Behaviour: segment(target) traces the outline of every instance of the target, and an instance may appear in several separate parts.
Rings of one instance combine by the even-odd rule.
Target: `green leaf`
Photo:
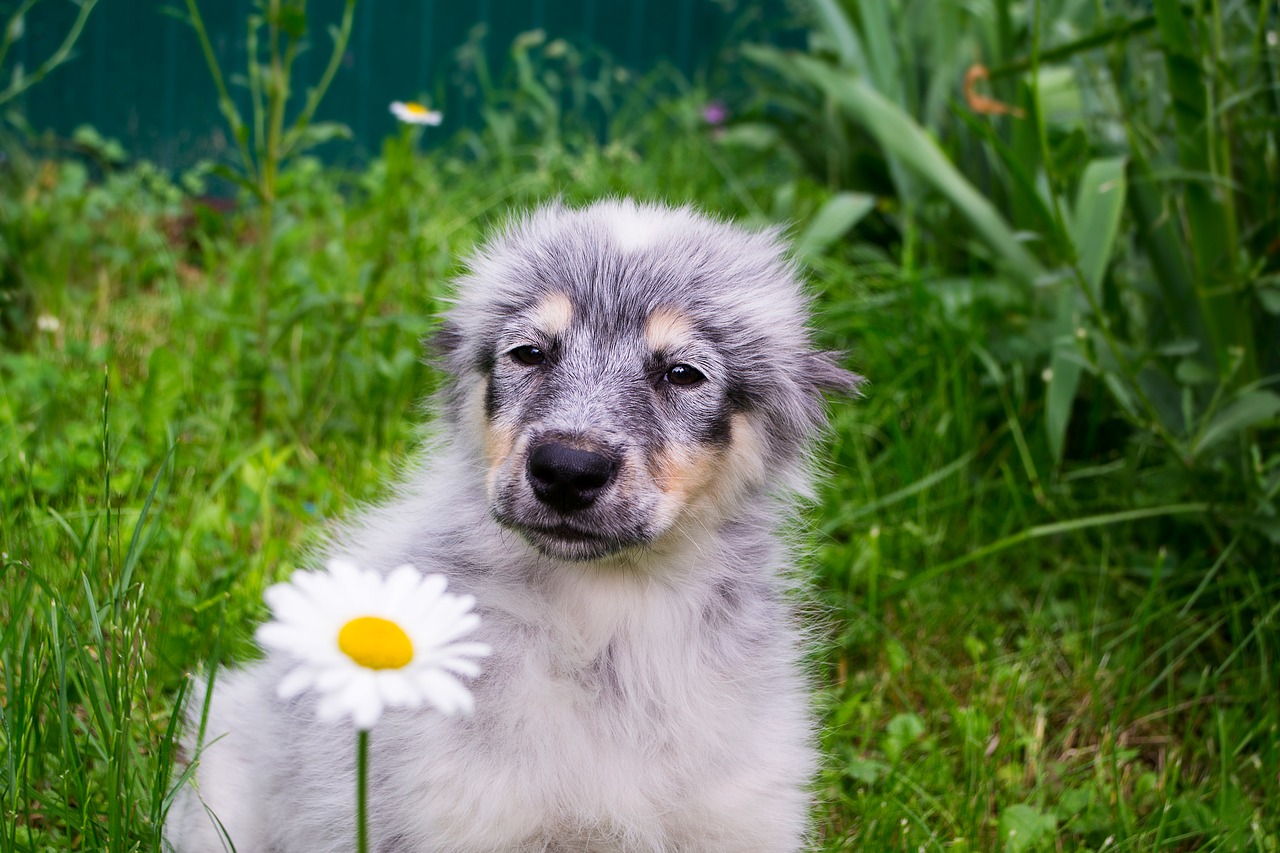
[[[1082,371],[1081,357],[1073,335],[1065,335],[1055,340],[1050,363],[1050,376],[1046,394],[1046,426],[1048,440],[1055,464],[1062,462],[1065,449],[1065,437]]]
[[[903,71],[897,43],[899,21],[892,20],[891,3],[860,3],[858,7],[867,49],[869,66],[868,75],[880,92],[905,110],[910,109],[903,81]]]
[[[336,139],[353,139],[352,131],[346,125],[336,122],[318,122],[304,126],[293,128],[286,133],[284,141],[284,151],[288,156],[300,153],[323,143]]]
[[[281,31],[291,38],[296,39],[302,38],[306,35],[307,19],[305,8],[300,6],[282,5],[278,11],[277,25]]]
[[[1043,270],[1039,262],[1025,249],[996,209],[959,171],[929,134],[911,116],[856,76],[811,57],[798,55],[791,59],[795,72],[823,91],[853,119],[863,126],[877,141],[886,155],[894,157],[908,169],[949,200],[1015,274],[1029,282],[1041,275]]]
[[[1019,853],[1040,848],[1051,840],[1057,826],[1056,817],[1028,804],[1018,804],[1006,808],[1001,814],[999,820],[999,834],[1002,844],[1002,849],[1008,853]]]
[[[779,144],[779,133],[775,127],[761,122],[745,122],[726,128],[714,138],[715,143],[720,146],[731,147],[735,146],[755,151],[770,151],[776,149]]]
[[[1257,290],[1257,294],[1259,301],[1266,312],[1273,315],[1280,315],[1280,284],[1272,282],[1267,284],[1259,283]]]
[[[1095,299],[1101,299],[1101,284],[1117,238],[1121,216],[1125,205],[1127,186],[1125,157],[1094,160],[1089,163],[1080,180],[1071,231],[1081,272]]]
[[[886,728],[886,735],[882,743],[882,750],[892,763],[897,763],[907,748],[919,740],[924,735],[926,728],[924,720],[919,716],[913,713],[904,713],[897,715],[890,720]]]
[[[222,179],[230,182],[248,191],[261,201],[261,191],[258,185],[242,174],[223,164],[216,164],[209,169],[210,173]]]
[[[1192,454],[1196,455],[1220,442],[1242,433],[1249,428],[1276,417],[1280,414],[1280,396],[1270,391],[1246,391],[1239,394],[1215,416],[1203,429],[1192,448]]]
[[[830,38],[834,44],[842,66],[856,69],[865,72],[867,68],[866,57],[856,30],[836,0],[812,0],[815,15],[819,24]]]
[[[842,237],[875,208],[876,200],[874,196],[862,193],[842,192],[834,195],[823,205],[797,241],[796,251],[801,257],[810,258],[817,256]]]
[[[1070,229],[1081,275],[1096,301],[1101,302],[1101,286],[1116,240],[1126,196],[1125,158],[1092,160],[1087,166],[1079,184],[1074,217]],[[1046,424],[1048,441],[1055,463],[1061,463],[1065,449],[1065,437],[1080,379],[1082,363],[1074,332],[1076,304],[1071,288],[1064,286],[1055,323],[1056,336],[1050,364],[1051,371],[1046,400]]]
[[[874,784],[891,770],[889,766],[879,761],[857,757],[853,757],[845,768],[849,777],[861,783],[869,785]]]

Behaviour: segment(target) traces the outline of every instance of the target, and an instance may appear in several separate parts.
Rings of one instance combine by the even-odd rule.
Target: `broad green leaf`
[[[1257,295],[1260,303],[1266,312],[1275,315],[1280,315],[1280,281],[1272,281],[1265,283],[1259,283],[1257,290]]]
[[[883,751],[891,763],[897,763],[907,748],[918,741],[924,735],[926,728],[924,721],[921,717],[913,713],[904,713],[897,715],[890,720],[886,728],[886,733],[881,745]]]
[[[1066,433],[1082,371],[1079,351],[1073,335],[1066,335],[1055,340],[1050,363],[1050,376],[1046,393],[1046,425],[1048,441],[1055,464],[1060,463],[1064,454]]]
[[[1192,454],[1198,454],[1218,443],[1243,432],[1247,429],[1276,417],[1280,414],[1280,395],[1269,391],[1245,391],[1237,395],[1235,399],[1214,416],[1204,428],[1192,449]]]
[[[799,74],[826,93],[877,140],[886,155],[896,157],[902,164],[949,200],[1015,274],[1029,282],[1042,274],[1042,266],[1021,244],[994,206],[966,180],[933,139],[913,118],[854,75],[808,56],[794,56],[794,68]]]
[[[867,69],[867,61],[859,36],[837,0],[812,0],[815,16],[819,24],[825,31],[835,46],[842,66],[856,69],[865,73]]]
[[[846,772],[849,777],[863,784],[869,785],[874,784],[891,771],[891,767],[882,762],[855,756],[846,764]]]
[[[797,241],[797,253],[802,257],[810,258],[818,255],[843,236],[874,209],[876,201],[874,196],[862,193],[842,192],[831,197],[821,208]]]
[[[1097,300],[1101,301],[1101,285],[1117,236],[1126,193],[1125,161],[1122,157],[1089,162],[1080,181],[1074,215],[1070,228],[1083,281]],[[1055,324],[1057,334],[1051,358],[1051,371],[1046,400],[1046,425],[1048,442],[1056,464],[1060,463],[1064,454],[1066,434],[1081,374],[1081,363],[1074,332],[1076,326],[1074,288],[1064,285]]]
[[[890,13],[889,3],[876,3],[859,3],[858,10],[866,56],[865,68],[858,68],[860,77],[872,86],[891,103],[895,104],[907,115],[916,116],[903,81],[903,74],[897,44],[897,29]],[[908,205],[918,200],[919,192],[912,179],[894,153],[886,150],[885,155],[894,185],[901,200]]]
[[[1101,299],[1101,284],[1117,238],[1121,215],[1125,205],[1127,185],[1125,169],[1126,158],[1108,158],[1090,162],[1080,180],[1071,231],[1081,273],[1096,299]]]
[[[1031,86],[1036,94],[1037,106],[1047,123],[1065,130],[1080,126],[1085,116],[1085,108],[1079,80],[1074,69],[1069,66],[1047,66],[1041,65]]]
[[[1001,813],[998,826],[1002,849],[1008,853],[1019,853],[1037,849],[1051,841],[1057,826],[1056,816],[1046,813],[1036,806],[1025,804],[1017,804],[1007,808]]]
[[[859,10],[869,63],[869,76],[879,91],[893,102],[905,110],[910,110],[911,105],[907,100],[897,42],[897,23],[892,18],[890,4],[883,2],[859,3]]]

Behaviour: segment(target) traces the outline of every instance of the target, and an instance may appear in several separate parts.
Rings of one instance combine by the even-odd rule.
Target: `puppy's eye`
[[[542,364],[546,361],[546,355],[544,351],[538,347],[531,345],[525,345],[516,348],[510,351],[510,355],[516,360],[521,363],[530,366]]]
[[[705,376],[695,368],[687,364],[677,364],[668,370],[664,377],[670,384],[680,386],[691,386],[704,380]]]

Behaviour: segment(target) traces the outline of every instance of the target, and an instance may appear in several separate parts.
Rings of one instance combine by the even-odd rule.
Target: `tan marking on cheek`
[[[706,446],[695,446],[686,450],[665,450],[658,455],[652,468],[655,483],[658,489],[669,498],[680,503],[686,503],[698,495],[714,477],[715,464],[719,455]]]
[[[545,334],[552,337],[563,334],[571,325],[573,317],[573,307],[569,298],[565,293],[557,291],[547,295],[535,307],[530,316],[530,322]]]
[[[713,514],[726,510],[748,489],[764,480],[767,472],[764,440],[758,428],[746,415],[738,414],[731,419],[731,439],[728,447],[720,449],[705,445],[666,450],[658,455],[651,469],[655,484],[667,500],[667,510],[673,518],[688,506],[713,508]]]
[[[485,480],[486,495],[491,502],[497,497],[499,481],[505,464],[510,456],[515,440],[514,430],[495,424],[487,424],[484,433],[485,454],[488,464]]]
[[[677,350],[688,343],[693,334],[693,326],[689,318],[680,312],[669,308],[659,308],[650,315],[645,325],[645,336],[652,352],[672,351]]]
[[[735,414],[731,419],[731,441],[720,474],[719,479],[735,491],[764,480],[767,470],[766,464],[767,444],[754,422],[746,414]]]
[[[515,441],[515,431],[509,427],[502,425],[491,423],[486,426],[484,438],[486,458],[491,475],[508,460]]]
[[[487,383],[483,376],[474,376],[475,383],[466,400],[464,423],[481,437],[482,448],[486,462],[486,485],[492,496],[498,473],[511,454],[516,432],[514,428],[488,418],[485,409]]]

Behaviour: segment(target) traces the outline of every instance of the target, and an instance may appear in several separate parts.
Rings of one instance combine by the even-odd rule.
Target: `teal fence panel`
[[[604,50],[619,64],[641,73],[665,61],[690,76],[710,62],[730,35],[741,36],[745,28],[764,36],[783,18],[783,0],[515,0],[361,0],[346,56],[317,118],[343,122],[354,131],[355,143],[326,152],[333,159],[351,159],[377,150],[380,140],[395,128],[388,104],[425,94],[446,110],[446,123],[439,136],[475,120],[478,104],[460,83],[455,54],[481,23],[485,28],[484,49],[491,69],[504,69],[512,41],[522,32],[543,29],[548,39],[563,38],[579,48]],[[65,135],[85,123],[121,142],[130,153],[174,170],[226,155],[230,140],[195,33],[186,21],[184,0],[100,0],[70,60],[29,91],[18,106],[33,129]],[[225,74],[243,76],[246,62],[246,21],[254,8],[253,0],[203,0],[199,7]],[[55,49],[72,22],[77,8],[68,0],[43,0],[27,17],[25,35],[14,45],[7,66],[20,61],[28,71]],[[328,27],[340,21],[343,0],[311,0],[308,4],[309,50],[300,56],[295,91],[300,97],[319,76],[329,55]],[[7,13],[18,1],[0,2],[0,11]],[[247,108],[247,94],[238,86],[236,96]]]

